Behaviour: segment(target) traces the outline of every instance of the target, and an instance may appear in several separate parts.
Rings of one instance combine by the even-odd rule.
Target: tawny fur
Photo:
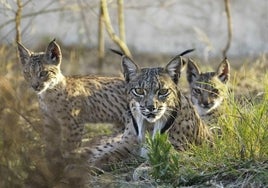
[[[54,41],[49,43],[46,52],[35,53],[27,49],[22,45],[18,43],[18,48],[25,79],[37,94],[39,104],[44,120],[44,136],[48,145],[47,149],[58,148],[64,152],[70,152],[80,146],[82,137],[84,133],[84,124],[89,122],[91,123],[102,122],[115,123],[123,130],[127,120],[128,109],[128,105],[125,94],[126,89],[124,79],[120,77],[83,76],[64,76],[61,72],[60,66],[62,61],[62,56],[60,46]]]
[[[94,148],[88,148],[81,151],[86,157],[90,156],[88,160],[94,166],[103,168],[106,164],[126,159],[131,155],[147,155],[140,151],[147,151],[142,149],[145,133],[147,130],[153,136],[157,131],[164,132],[168,132],[170,141],[175,148],[180,151],[186,150],[189,146],[189,144],[200,144],[205,141],[212,142],[212,135],[208,128],[201,119],[188,98],[181,93],[178,84],[181,72],[186,62],[180,55],[171,60],[165,67],[149,68],[141,68],[126,56],[123,56],[122,64],[125,78],[127,85],[127,99],[129,102],[130,113],[132,121],[130,119],[124,133],[118,137],[117,141],[108,142],[105,144],[97,146]]]

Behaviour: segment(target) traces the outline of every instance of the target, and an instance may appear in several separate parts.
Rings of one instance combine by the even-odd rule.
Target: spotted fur
[[[200,118],[189,99],[181,93],[178,84],[181,72],[186,62],[180,55],[171,60],[165,67],[147,68],[141,68],[126,56],[123,56],[122,62],[123,72],[126,81],[127,89],[127,100],[129,101],[130,115],[132,122],[128,124],[123,135],[121,135],[117,141],[112,142],[89,149],[85,152],[91,155],[89,162],[96,166],[101,167],[108,163],[125,159],[130,155],[139,155],[146,156],[146,149],[143,148],[145,132],[148,131],[153,137],[158,130],[162,133],[168,132],[170,141],[175,148],[180,151],[186,150],[189,146],[189,144],[200,144],[206,140],[211,140],[212,138],[210,131]]]
[[[128,106],[125,95],[125,83],[123,78],[117,77],[83,76],[64,76],[61,72],[60,66],[62,59],[61,49],[55,41],[49,43],[46,51],[40,53],[32,52],[18,42],[18,48],[25,79],[37,94],[40,108],[44,118],[44,127],[46,142],[49,148],[54,148],[60,145],[62,152],[68,152],[77,148],[81,143],[85,123],[106,122],[118,124],[122,130],[127,120]]]

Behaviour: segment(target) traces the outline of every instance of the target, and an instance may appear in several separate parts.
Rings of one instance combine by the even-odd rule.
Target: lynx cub
[[[57,147],[61,142],[61,149],[64,151],[71,151],[79,146],[82,138],[84,127],[84,123],[89,122],[111,122],[119,124],[123,128],[127,119],[128,108],[125,93],[125,83],[123,79],[119,77],[78,76],[64,76],[61,72],[60,66],[62,58],[61,49],[54,39],[48,46],[46,52],[36,53],[25,48],[22,44],[18,43],[18,48],[20,55],[21,63],[23,67],[23,72],[25,79],[38,95],[39,106],[44,117],[44,127],[46,142],[50,148]]]
[[[193,104],[197,110],[202,119],[203,119],[209,124],[216,122],[217,118],[220,114],[220,107],[223,101],[227,96],[228,92],[227,83],[229,79],[230,75],[230,66],[228,60],[224,59],[220,64],[215,72],[208,72],[202,73],[199,68],[194,62],[190,60],[187,67],[187,78],[190,88],[190,92],[191,100]]]
[[[127,127],[121,140],[99,146],[94,149],[88,149],[87,152],[91,155],[90,162],[99,167],[103,167],[104,163],[121,159],[125,159],[128,154],[139,154],[141,148],[139,144],[144,142],[144,136],[146,131],[149,131],[153,136],[158,131],[163,133],[168,131],[170,141],[176,149],[182,151],[187,149],[189,143],[196,144],[201,144],[203,141],[211,139],[211,134],[206,125],[201,120],[188,98],[182,95],[179,88],[177,86],[182,68],[186,62],[180,55],[171,60],[165,67],[149,68],[141,68],[126,56],[123,56],[122,63],[123,71],[127,87],[127,99],[129,103],[131,119],[133,120],[133,124],[127,124]]]

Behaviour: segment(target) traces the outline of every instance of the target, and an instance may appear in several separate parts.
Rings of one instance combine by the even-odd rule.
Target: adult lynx
[[[121,160],[127,158],[126,156],[130,154],[139,154],[144,155],[143,151],[147,152],[141,148],[140,143],[144,142],[145,131],[149,131],[152,136],[158,131],[161,133],[168,132],[170,141],[176,149],[182,151],[188,148],[189,144],[200,144],[204,141],[212,139],[211,133],[206,125],[202,121],[189,99],[182,94],[178,86],[177,87],[181,71],[186,62],[181,56],[177,56],[168,63],[165,67],[147,68],[141,68],[126,56],[123,56],[122,63],[124,76],[127,83],[127,94],[133,125],[128,123],[122,138],[117,141],[98,146],[94,149],[90,148],[82,152],[89,154],[86,156],[91,156],[89,160],[92,164],[101,167],[109,162]]]

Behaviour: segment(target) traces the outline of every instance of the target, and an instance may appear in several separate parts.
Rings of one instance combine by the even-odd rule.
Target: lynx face
[[[146,123],[153,124],[155,129],[158,125],[161,132],[169,122],[173,122],[175,117],[177,114],[177,110],[180,104],[179,101],[180,100],[178,96],[180,96],[177,87],[177,85],[181,70],[185,63],[180,57],[175,58],[167,64],[167,66],[163,68],[159,67],[155,68],[139,68],[132,60],[125,56],[122,61],[122,64],[124,76],[127,83],[127,92],[130,110],[136,121],[138,125],[137,131],[139,136],[141,136],[142,129],[144,128],[143,124]]]
[[[227,83],[229,79],[230,75],[229,76],[230,67],[227,59],[224,59],[220,64],[216,72],[210,72],[202,73],[194,62],[190,60],[187,67],[187,79],[190,86],[191,99],[193,104],[196,108],[198,112],[201,116],[208,114],[220,106],[222,102],[226,96],[227,92]]]
[[[39,94],[40,94],[44,91],[50,88],[52,88],[58,83],[60,73],[60,64],[62,56],[58,45],[54,42],[56,41],[52,41],[49,45],[45,53],[35,53],[31,52],[27,49],[21,44],[18,44],[18,48],[21,60],[22,66],[23,64],[23,74],[25,78],[25,79],[35,91]]]
[[[173,89],[172,84],[165,84],[172,82],[170,78],[164,75],[160,76],[163,72],[163,70],[157,69],[151,70],[143,69],[140,75],[139,73],[132,83],[135,82],[135,85],[129,84],[132,86],[128,92],[131,97],[130,105],[131,103],[131,108],[133,108],[144,118],[151,123],[155,122],[163,116],[169,107],[173,108],[175,104],[170,99],[176,96],[176,90]]]

